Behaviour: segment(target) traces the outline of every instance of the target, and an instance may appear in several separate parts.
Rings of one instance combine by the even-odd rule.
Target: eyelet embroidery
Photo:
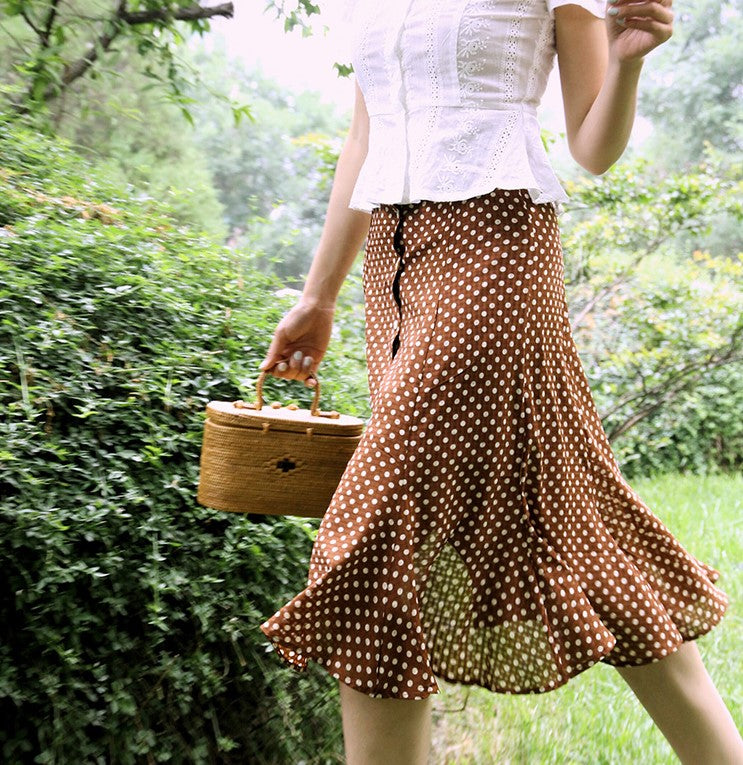
[[[437,25],[440,17],[444,11],[447,0],[431,0],[430,6],[426,7],[425,46],[425,56],[428,93],[432,106],[427,110],[425,131],[410,161],[410,173],[417,173],[426,154],[430,147],[433,137],[440,110],[438,106],[441,100],[441,92],[442,88],[439,73],[439,53],[436,39]],[[409,56],[405,66],[406,71],[413,69],[417,63],[416,55]]]
[[[540,32],[538,37],[532,66],[530,67],[525,94],[525,100],[538,103],[546,87],[550,66],[556,51],[554,47],[554,38],[555,28],[553,19],[548,16],[542,21]],[[542,69],[547,70],[547,76],[539,80],[537,76]]]
[[[523,19],[529,7],[535,0],[521,0],[512,19],[506,41],[506,61],[503,74],[504,82],[504,96],[505,100],[510,102],[514,101],[515,95],[516,69],[516,58]]]
[[[511,112],[508,117],[498,139],[495,143],[495,148],[491,153],[488,160],[487,177],[493,180],[498,177],[498,173],[500,165],[514,130],[519,120],[519,113],[515,112]]]
[[[352,196],[351,207],[369,210],[384,202],[405,202],[421,199],[457,199],[507,181],[510,187],[521,180],[540,201],[562,200],[567,198],[543,148],[533,117],[554,59],[554,24],[547,5],[551,0],[403,0],[391,7],[376,0],[349,0],[365,6],[364,22],[373,26],[370,34],[359,37],[359,79],[368,80],[372,103],[367,102],[375,136]],[[397,151],[405,141],[407,156]],[[514,160],[504,166],[506,154]]]
[[[457,72],[462,102],[469,104],[474,102],[479,105],[483,99],[477,95],[482,89],[482,83],[472,78],[473,74],[482,71],[484,63],[477,55],[488,47],[480,35],[487,28],[481,12],[493,4],[494,0],[471,0],[464,7],[463,16],[460,22],[457,55]],[[457,130],[455,139],[448,144],[449,153],[444,155],[441,169],[438,174],[437,190],[441,192],[450,192],[455,188],[454,177],[462,174],[464,170],[462,161],[472,150],[472,142],[481,132],[477,122],[473,117],[470,109],[464,109]],[[475,6],[480,13],[471,13]]]

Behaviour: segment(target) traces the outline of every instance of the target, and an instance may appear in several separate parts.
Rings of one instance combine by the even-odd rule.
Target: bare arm
[[[617,8],[617,14],[608,13],[604,21],[578,5],[559,5],[555,10],[555,26],[557,50],[569,148],[574,159],[589,172],[600,174],[608,170],[624,152],[630,136],[635,117],[638,82],[645,55],[670,37],[672,32],[671,0],[616,0],[608,9]]]
[[[369,118],[362,94],[357,83],[353,116],[348,135],[338,160],[322,233],[299,302],[279,321],[266,356],[258,367],[278,377],[304,380],[306,385],[313,386],[316,382],[315,374],[330,341],[337,296],[367,234],[371,217],[369,213],[348,209],[349,201],[368,148]]]
[[[349,133],[338,160],[323,230],[304,287],[302,297],[303,301],[314,306],[333,308],[338,294],[368,232],[371,214],[348,208],[350,197],[368,149],[369,118],[359,86],[356,84],[355,106]]]

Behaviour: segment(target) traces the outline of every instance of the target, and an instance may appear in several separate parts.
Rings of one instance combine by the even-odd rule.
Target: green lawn
[[[533,695],[496,694],[477,687],[467,688],[440,681],[441,693],[434,698],[433,759],[435,765],[527,764],[532,765],[677,765],[677,759],[625,682],[613,668],[600,662],[551,693]],[[743,628],[743,534],[743,475],[709,477],[669,475],[657,478],[631,481],[633,487],[690,552],[722,572],[717,585],[730,596],[731,606],[720,624],[697,642],[707,668],[739,726],[743,728],[743,682],[740,669]]]

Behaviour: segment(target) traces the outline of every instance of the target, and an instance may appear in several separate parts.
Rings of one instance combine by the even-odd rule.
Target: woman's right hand
[[[286,379],[304,380],[307,387],[314,387],[315,381],[310,375],[314,376],[325,353],[330,340],[335,310],[335,305],[320,306],[300,299],[299,303],[290,310],[281,320],[277,326],[266,356],[259,366],[260,370],[266,370],[274,376]]]

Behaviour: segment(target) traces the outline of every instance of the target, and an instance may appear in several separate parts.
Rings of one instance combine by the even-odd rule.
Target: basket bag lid
[[[310,409],[305,409],[293,404],[284,406],[279,401],[263,405],[262,385],[267,371],[263,370],[259,375],[256,386],[256,398],[255,402],[233,401],[210,401],[206,407],[207,416],[216,424],[225,426],[297,432],[306,432],[309,427],[317,435],[356,436],[362,432],[365,424],[364,420],[354,416],[341,414],[336,411],[322,411],[319,407],[320,384],[315,375],[311,375],[316,382],[313,402]]]

